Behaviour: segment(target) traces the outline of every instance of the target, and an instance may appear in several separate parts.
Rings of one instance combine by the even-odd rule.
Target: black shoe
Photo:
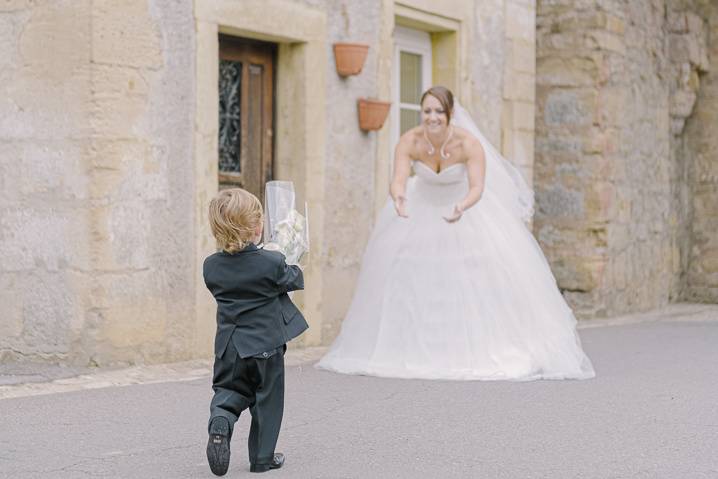
[[[206,452],[209,465],[211,470],[215,475],[221,476],[227,473],[230,460],[230,434],[229,421],[223,417],[216,417],[211,421],[209,433],[209,438]]]
[[[284,463],[285,459],[284,455],[281,453],[275,453],[272,458],[272,462],[268,464],[250,464],[250,472],[266,472],[272,469],[278,469],[282,467]]]

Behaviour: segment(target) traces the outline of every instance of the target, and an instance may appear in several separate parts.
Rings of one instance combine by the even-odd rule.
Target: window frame
[[[422,87],[422,92],[432,86],[432,45],[430,33],[423,31],[396,25],[394,29],[394,62],[392,85],[392,122],[391,134],[392,138],[391,145],[392,150],[391,155],[393,166],[393,159],[394,149],[400,137],[400,114],[401,108],[414,110],[416,105],[400,103],[401,73],[401,52],[421,55]],[[419,106],[415,111],[421,111]]]

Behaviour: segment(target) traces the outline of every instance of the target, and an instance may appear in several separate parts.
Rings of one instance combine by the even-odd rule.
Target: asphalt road
[[[491,382],[462,382],[385,379],[347,376],[316,370],[309,365],[288,368],[285,420],[278,449],[287,455],[286,467],[259,477],[288,478],[671,478],[718,478],[718,320],[644,323],[585,329],[580,332],[585,349],[594,362],[598,378],[585,381]],[[205,460],[206,422],[211,391],[209,375],[197,379],[21,397],[0,400],[0,478],[213,478]],[[229,477],[250,477],[246,450],[247,416],[242,417],[235,431]]]

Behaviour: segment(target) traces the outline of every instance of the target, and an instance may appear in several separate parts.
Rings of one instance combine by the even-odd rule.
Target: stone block
[[[506,25],[505,30],[507,38],[516,39],[521,39],[530,42],[535,42],[535,9],[508,0],[505,6],[505,17]]]
[[[0,16],[0,84],[4,83],[12,76],[12,71],[21,66],[18,63],[20,51],[18,50],[17,39],[30,17],[30,12],[23,15],[18,14],[12,15],[4,15]]]
[[[616,214],[616,193],[615,188],[612,183],[606,182],[593,182],[588,192],[585,196],[585,209],[587,217],[593,221],[602,222],[608,222],[615,218]]]
[[[601,258],[571,257],[565,257],[550,263],[560,289],[578,292],[590,292],[599,288],[604,278],[606,263],[605,259]]]
[[[535,106],[533,102],[519,101],[510,101],[512,113],[511,115],[512,121],[512,127],[517,130],[533,131],[535,122]]]
[[[693,190],[692,206],[694,211],[694,215],[703,223],[708,223],[709,218],[718,218],[718,188],[715,184],[705,183],[707,184],[694,185]]]
[[[510,71],[504,76],[505,81],[503,94],[504,99],[524,102],[533,104],[535,102],[536,92],[536,79],[534,74]]]
[[[511,149],[512,153],[511,160],[515,165],[526,167],[532,167],[534,163],[534,133],[530,131],[521,130],[513,132]]]
[[[92,0],[92,59],[93,63],[156,69],[160,68],[163,64],[162,43],[162,35],[159,27],[150,11],[148,0],[125,0],[122,5],[122,13],[118,14],[117,2],[110,0]]]
[[[605,27],[608,31],[616,34],[621,35],[625,32],[626,27],[625,25],[625,21],[621,18],[613,15],[607,14],[606,19]]]
[[[46,360],[64,360],[72,339],[69,326],[72,317],[79,313],[79,296],[74,288],[65,271],[44,271],[38,268],[34,271],[23,272],[22,276],[16,276],[16,287],[14,291],[19,302],[23,305],[23,315],[22,352],[28,357],[34,357]]]
[[[151,298],[144,294],[134,298],[127,298],[123,301],[120,297],[113,301],[113,306],[103,311],[104,321],[102,325],[98,356],[106,355],[112,358],[112,352],[103,353],[101,348],[104,343],[113,348],[128,348],[137,349],[146,343],[157,347],[162,341],[167,339],[166,334],[168,320],[165,302],[163,298]]]
[[[134,138],[141,132],[149,104],[149,97],[150,87],[147,74],[143,75],[138,69],[105,65],[93,65],[93,88],[95,92],[93,104],[92,121],[94,127],[103,137],[116,138]]]
[[[594,62],[590,58],[577,57],[569,59],[558,57],[546,57],[538,59],[537,64],[536,80],[538,84],[560,87],[591,86],[595,85],[598,71]]]
[[[678,12],[673,10],[669,10],[667,17],[667,24],[668,30],[672,33],[676,33],[680,34],[688,32],[688,25],[686,16],[685,12]]]
[[[594,30],[596,31],[587,32],[585,39],[586,39],[586,46],[589,48],[608,51],[616,53],[620,55],[625,55],[626,51],[626,46],[621,37],[613,33],[599,30]]]
[[[25,25],[19,38],[18,45],[24,68],[30,71],[33,76],[43,79],[46,84],[55,86],[59,83],[71,81],[75,75],[76,70],[90,62],[90,17],[89,12],[90,4],[89,0],[82,0],[75,2],[49,2],[33,7],[32,15]]]
[[[535,139],[535,147],[537,153],[546,153],[549,158],[557,154],[569,154],[575,158],[581,152],[582,146],[582,138],[573,135],[563,134],[560,132],[550,132],[539,134],[537,131]]]
[[[114,205],[108,209],[104,218],[107,235],[107,241],[100,244],[113,269],[140,269],[152,267],[153,239],[152,234],[154,219],[154,209],[151,204],[140,202],[124,202]]]
[[[694,91],[686,90],[677,90],[670,96],[670,114],[675,117],[682,118],[686,118],[690,116],[696,101],[697,96]]]
[[[218,126],[218,109],[216,103],[208,100],[218,97],[218,82],[219,70],[217,53],[219,48],[218,35],[218,29],[216,24],[201,22],[197,22],[197,47],[196,66],[198,84],[205,86],[197,91],[198,99],[195,120],[196,129],[202,133],[217,136]],[[279,49],[290,47],[283,45]],[[286,57],[280,53],[280,58]],[[281,111],[276,113],[281,117]]]
[[[536,69],[536,47],[535,43],[519,39],[512,39],[506,43],[510,46],[509,52],[510,58],[510,62],[509,64],[514,71],[526,73],[535,73]]]
[[[7,143],[4,149],[4,162],[0,164],[0,202],[21,204],[28,201],[41,202],[50,200],[72,201],[87,199],[87,180],[83,156],[83,149],[79,141],[54,140],[31,142],[19,141]]]
[[[602,88],[599,92],[597,104],[599,121],[602,126],[617,127],[620,129],[625,124],[627,108],[626,109],[627,93],[623,87],[618,86]]]
[[[597,90],[587,89],[574,89],[570,90],[554,89],[546,96],[543,119],[545,123],[550,126],[571,125],[589,125],[593,123],[594,114],[598,95]]]
[[[89,175],[93,178],[89,188],[93,198],[114,201],[123,200],[128,201],[166,199],[168,195],[168,161],[166,148],[159,145],[154,145],[142,140],[102,140],[98,139],[88,144]]]
[[[669,53],[671,61],[678,63],[690,62],[702,71],[707,71],[709,64],[706,46],[702,38],[696,35],[688,34],[671,34],[669,37]]]
[[[581,151],[586,154],[594,154],[609,153],[608,148],[607,132],[604,129],[596,127],[591,127],[583,138],[581,138]]]
[[[2,314],[2,320],[0,320],[0,349],[2,349],[2,343],[7,341],[11,338],[16,338],[21,335],[23,328],[23,312],[24,306],[23,301],[23,297],[17,294],[16,280],[15,276],[23,273],[6,273],[0,276],[0,302]]]
[[[61,205],[47,205],[36,207],[26,205],[22,208],[17,208],[4,212],[0,219],[0,250],[4,252],[0,257],[0,271],[8,272],[31,271],[37,269],[49,271],[57,271],[69,265],[80,268],[87,266],[87,259],[85,250],[87,226],[86,219],[80,210]]]
[[[703,258],[700,260],[699,265],[700,269],[706,274],[711,275],[718,274],[718,246],[713,248],[707,248],[702,251]],[[718,283],[713,285],[718,287]]]
[[[610,287],[619,291],[624,290],[628,286],[626,254],[622,253],[615,256],[614,260],[611,263],[612,283]]]
[[[28,10],[36,6],[36,0],[3,0],[0,4],[0,12],[14,12],[22,10]]]
[[[692,11],[688,11],[685,15],[686,20],[687,30],[689,32],[695,36],[702,39],[705,33],[706,29],[706,21],[700,16],[696,13]]]
[[[633,240],[630,226],[624,223],[612,222],[609,227],[609,232],[608,239],[610,246],[613,251],[623,251],[629,248]],[[624,255],[623,261],[625,261],[625,253]]]
[[[670,123],[670,131],[672,135],[677,136],[682,135],[685,124],[685,117],[672,117]]]
[[[89,1],[73,2],[44,2],[26,13],[14,14],[1,49],[8,48],[8,54],[1,62],[8,61],[7,68],[0,69],[0,129],[5,138],[30,139],[34,140],[76,137],[89,134],[86,113],[91,95],[89,83],[89,23]]]
[[[718,143],[714,148],[710,149],[706,148],[707,151],[700,151],[697,159],[694,164],[695,171],[694,176],[695,180],[700,183],[718,185],[718,161],[714,160],[718,157]],[[712,206],[714,207],[707,211],[714,211],[718,210],[718,207]]]
[[[549,185],[544,185],[536,184],[536,205],[537,213],[547,217],[563,219],[583,219],[585,216],[584,203],[584,193],[579,190],[570,190],[559,184]]]

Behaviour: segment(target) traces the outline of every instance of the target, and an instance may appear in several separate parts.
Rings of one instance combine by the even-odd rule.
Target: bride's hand
[[[397,195],[394,199],[394,203],[395,209],[399,217],[408,218],[408,215],[406,209],[406,203],[407,201],[405,196],[401,195]]]
[[[455,205],[451,214],[447,216],[443,216],[443,219],[449,223],[453,223],[457,221],[462,217],[463,211],[459,206],[460,205]]]

